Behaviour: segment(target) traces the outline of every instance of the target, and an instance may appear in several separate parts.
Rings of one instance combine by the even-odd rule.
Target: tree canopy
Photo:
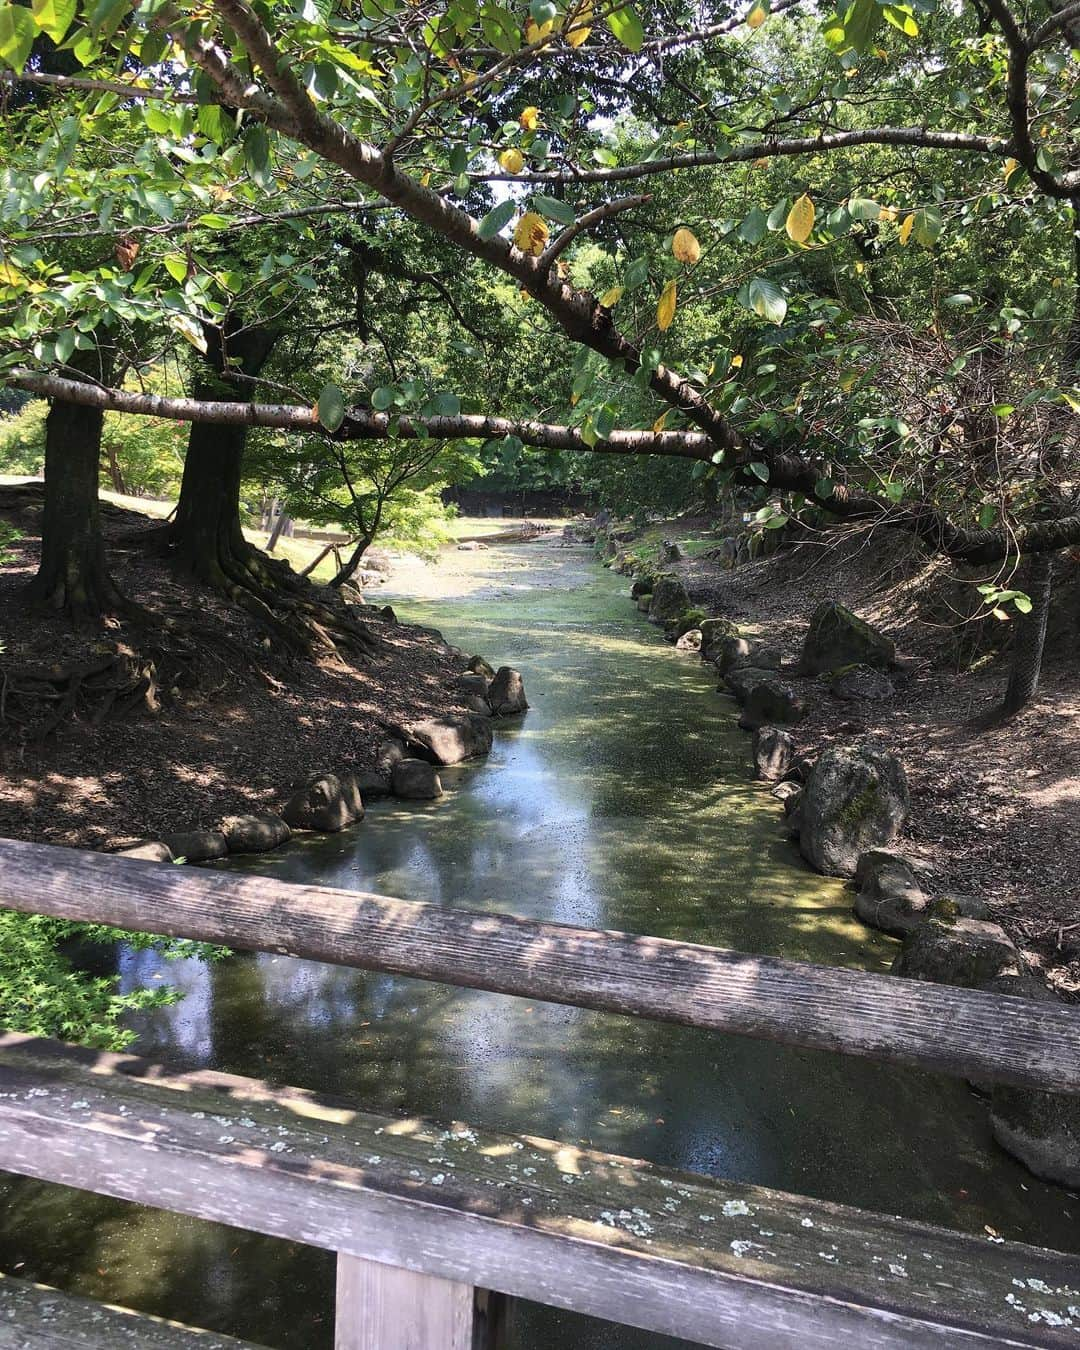
[[[320,473],[333,473],[346,443],[382,439],[486,443],[489,456],[521,449],[690,460],[695,477],[755,490],[779,518],[813,509],[839,519],[895,522],[957,559],[985,563],[1080,542],[1075,483],[1080,360],[1078,82],[1079,6],[1065,3],[892,4],[858,0],[835,11],[789,0],[743,6],[575,3],[304,3],[36,0],[29,9],[10,0],[0,8],[8,150],[1,176],[3,375],[11,386],[75,403],[223,426],[261,426],[322,437]],[[291,356],[247,372],[224,344],[213,382],[197,371],[211,331],[286,333]],[[148,370],[163,370],[186,345],[194,360],[188,386],[143,393]],[[105,346],[112,363],[88,374],[80,355]]]

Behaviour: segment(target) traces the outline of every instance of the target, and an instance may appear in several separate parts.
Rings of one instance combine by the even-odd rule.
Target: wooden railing
[[[785,1347],[1075,1346],[1080,1336],[1080,1257],[960,1233],[732,1182],[676,1172],[551,1141],[377,1115],[303,1091],[215,1073],[171,1074],[142,1061],[9,1034],[0,1040],[0,1167],[13,1171],[333,1250],[338,1253],[337,1350],[463,1350],[492,1340],[493,1290],[714,1346],[775,1350]],[[257,878],[0,841],[0,906],[424,978],[913,1065],[991,1081],[1080,1093],[1080,1013],[1067,1007],[758,957],[654,938],[600,932]],[[36,1305],[24,1286],[13,1297],[25,1322]],[[111,1322],[102,1346],[122,1344]]]

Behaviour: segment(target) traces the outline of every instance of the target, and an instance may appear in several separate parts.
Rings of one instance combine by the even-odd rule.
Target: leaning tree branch
[[[617,455],[658,455],[705,462],[714,460],[715,444],[707,434],[690,431],[619,430],[591,445],[576,427],[463,413],[453,417],[398,417],[354,408],[334,434],[323,431],[312,407],[172,398],[93,385],[44,373],[17,370],[6,377],[8,385],[36,394],[105,410],[177,420],[274,428],[294,432],[319,432],[336,442],[400,438],[441,440],[518,438],[524,443],[540,448]],[[1070,515],[1028,525],[982,530],[955,525],[943,512],[923,501],[901,508],[854,487],[836,483],[827,499],[816,495],[816,481],[823,467],[802,456],[778,453],[770,461],[769,487],[813,498],[829,512],[844,522],[864,522],[911,531],[931,548],[955,560],[975,564],[988,564],[1021,554],[1052,551],[1080,544],[1080,515]],[[746,466],[734,466],[735,476],[748,487],[761,484]]]
[[[522,183],[598,183],[626,181],[681,169],[751,162],[764,158],[809,155],[865,145],[879,145],[998,155],[1008,153],[1011,147],[1007,140],[960,132],[946,132],[917,127],[878,127],[799,137],[770,136],[726,151],[703,149],[609,168],[587,169],[571,168],[518,174],[496,172],[471,175],[474,181],[508,181]]]
[[[512,435],[537,448],[603,453],[654,454],[708,461],[716,448],[706,434],[688,431],[614,430],[606,440],[592,447],[577,428],[563,425],[470,414],[439,417],[392,416],[362,409],[352,409],[337,432],[327,433],[318,422],[317,410],[305,405],[287,405],[168,397],[89,384],[46,373],[17,371],[5,377],[7,385],[44,397],[104,410],[179,421],[279,429],[292,432],[321,433],[336,441],[379,440],[392,438],[446,440],[471,439],[490,440]]]
[[[652,200],[652,194],[641,194],[615,200],[601,205],[587,213],[565,228],[541,254],[538,261],[539,269],[546,271],[580,234],[600,223],[622,212],[647,203]]]

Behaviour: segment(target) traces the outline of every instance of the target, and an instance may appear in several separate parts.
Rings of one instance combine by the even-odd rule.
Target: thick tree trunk
[[[192,423],[177,512],[169,534],[174,556],[179,565],[209,584],[224,589],[258,579],[252,573],[254,551],[243,537],[239,509],[240,484],[247,427]],[[272,330],[255,328],[224,335],[219,329],[207,329],[207,359],[217,378],[204,383],[198,392],[200,398],[219,397],[224,384],[233,396],[247,397],[252,386],[229,378],[227,363],[234,363],[245,376],[256,376],[263,367],[279,334]]]
[[[75,620],[91,620],[126,607],[107,570],[98,499],[103,413],[99,410],[56,400],[46,418],[45,473],[45,495],[40,566],[30,588],[30,599],[66,613]],[[96,348],[93,352],[73,354],[70,364],[108,385],[111,363],[108,354]]]
[[[1006,716],[1016,713],[1029,703],[1037,691],[1040,678],[1052,592],[1053,554],[1034,554],[1027,564],[1023,585],[1032,602],[1032,611],[1018,620],[1010,677],[1001,712]]]

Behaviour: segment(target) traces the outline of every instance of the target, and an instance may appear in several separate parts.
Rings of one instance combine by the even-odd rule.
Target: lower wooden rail
[[[738,1183],[682,1173],[542,1139],[375,1114],[307,1092],[212,1072],[172,1074],[136,1057],[106,1054],[11,1034],[0,1038],[0,1163],[4,1169],[339,1252],[337,1350],[472,1350],[473,1290],[494,1290],[713,1346],[752,1350],[823,1350],[843,1344],[863,1350],[909,1350],[913,1347],[1075,1347],[1080,1329],[1080,1258],[1019,1244],[1004,1243]]]

